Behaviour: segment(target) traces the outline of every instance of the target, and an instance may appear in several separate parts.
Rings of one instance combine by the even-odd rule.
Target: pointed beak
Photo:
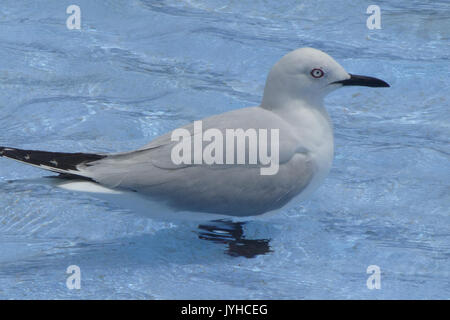
[[[345,80],[337,81],[336,81],[331,84],[341,84],[344,86],[358,86],[379,87],[390,87],[390,85],[384,81],[373,77],[358,75],[349,74],[350,78]]]

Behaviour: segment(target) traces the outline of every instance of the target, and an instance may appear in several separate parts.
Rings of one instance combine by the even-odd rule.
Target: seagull
[[[254,164],[204,163],[174,163],[173,151],[178,142],[173,139],[174,130],[158,137],[146,145],[134,151],[118,153],[69,153],[26,150],[8,147],[0,147],[0,156],[12,159],[57,173],[56,186],[70,190],[95,194],[122,205],[132,205],[135,209],[160,218],[177,217],[182,219],[196,213],[207,219],[256,217],[277,212],[306,198],[322,184],[332,165],[334,150],[332,122],[324,106],[324,98],[328,93],[345,86],[390,87],[385,81],[372,77],[350,74],[328,54],[313,48],[299,48],[287,54],[273,66],[267,77],[261,105],[239,109],[212,116],[201,120],[203,130],[213,129],[225,136],[226,130],[233,129],[278,130],[278,141],[274,140],[278,151],[278,167],[275,174],[263,175],[260,169],[266,165],[258,158]],[[181,128],[195,140],[195,122]]]

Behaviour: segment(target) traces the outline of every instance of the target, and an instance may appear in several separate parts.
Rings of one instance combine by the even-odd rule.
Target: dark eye
[[[315,78],[319,78],[323,77],[324,73],[323,70],[316,68],[312,70],[310,74]]]

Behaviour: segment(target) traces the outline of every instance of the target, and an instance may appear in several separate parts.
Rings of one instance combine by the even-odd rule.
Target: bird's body
[[[125,190],[136,193],[160,205],[159,210],[167,210],[184,214],[188,212],[199,212],[229,216],[253,216],[274,211],[283,207],[294,198],[303,199],[321,184],[331,168],[333,156],[333,133],[331,121],[323,105],[323,96],[357,77],[350,75],[330,57],[321,51],[309,48],[303,48],[289,53],[274,66],[267,79],[263,100],[260,106],[240,109],[213,116],[202,120],[202,131],[213,129],[225,136],[228,129],[258,130],[279,130],[279,141],[269,141],[279,152],[277,173],[269,175],[261,175],[261,168],[265,166],[258,153],[257,164],[238,164],[174,163],[172,153],[177,144],[171,132],[159,137],[136,151],[116,154],[97,155],[46,153],[6,148],[0,148],[0,155],[36,165],[67,176],[82,178],[110,189]],[[184,127],[193,139],[197,135],[193,123]],[[378,79],[374,79],[371,86],[382,86]],[[223,153],[229,151],[223,146]],[[250,152],[247,144],[245,151]]]
[[[161,202],[165,202],[176,210],[188,210],[239,216],[258,215],[281,207],[298,194],[320,184],[331,167],[333,149],[331,125],[326,117],[307,108],[294,108],[292,112],[281,116],[274,112],[260,107],[250,107],[203,119],[203,129],[216,128],[223,132],[228,128],[253,129],[280,129],[280,144],[284,147],[280,150],[279,171],[275,175],[260,175],[260,165],[174,165],[171,160],[171,151],[176,143],[172,141],[170,133],[156,139],[148,145],[135,152],[109,156],[81,169],[84,174],[103,185],[114,188],[132,189],[140,193],[156,198]],[[299,132],[296,122],[309,130]],[[192,133],[192,124],[186,128]]]

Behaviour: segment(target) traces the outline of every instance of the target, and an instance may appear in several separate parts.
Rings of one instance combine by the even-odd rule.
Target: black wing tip
[[[5,157],[9,156],[8,155],[7,152],[9,151],[13,151],[18,149],[6,147],[2,146],[0,146],[0,157],[6,156]]]
[[[81,164],[100,160],[106,157],[106,155],[93,154],[87,153],[72,153],[52,152],[31,150],[27,150],[5,147],[0,147],[0,156],[2,156],[33,165],[40,166],[44,166],[51,170],[51,168],[64,171],[69,170],[74,171],[78,171],[77,166]]]

